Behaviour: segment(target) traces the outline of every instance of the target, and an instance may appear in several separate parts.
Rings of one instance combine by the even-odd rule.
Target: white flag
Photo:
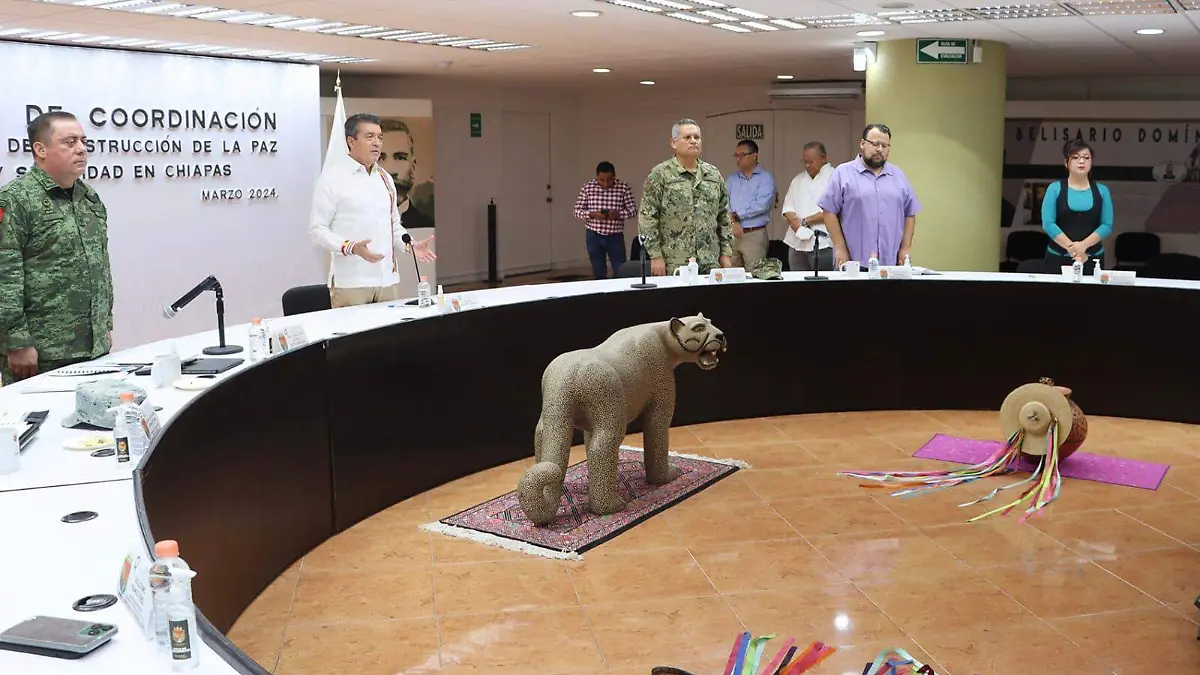
[[[322,169],[322,174],[334,167],[342,166],[348,161],[353,161],[350,157],[344,134],[344,127],[347,119],[341,90],[339,74],[335,88],[336,92],[336,104],[325,157]]]

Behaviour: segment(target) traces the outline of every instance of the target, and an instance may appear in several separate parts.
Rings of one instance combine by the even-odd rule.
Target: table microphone
[[[210,275],[173,303],[164,307],[163,312],[164,319],[173,319],[180,310],[191,302],[203,292],[221,286],[214,275]]]
[[[814,239],[814,243],[812,259],[813,274],[803,277],[804,280],[825,280],[829,277],[823,277],[819,275],[820,257],[820,238],[824,237],[828,238],[828,234],[821,230],[813,228]]]
[[[412,246],[412,236],[407,232],[403,233],[401,238],[403,243],[410,249],[414,263],[414,269],[416,273],[418,284],[421,280],[421,276],[415,251],[415,247]]]

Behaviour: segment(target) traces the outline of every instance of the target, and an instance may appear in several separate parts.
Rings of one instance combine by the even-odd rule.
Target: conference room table
[[[904,409],[995,410],[1011,389],[1046,375],[1072,389],[1087,414],[1200,423],[1200,408],[1195,403],[1200,282],[1139,279],[1131,287],[1045,275],[951,272],[880,281],[833,272],[820,282],[787,272],[782,280],[690,284],[678,277],[651,278],[657,288],[637,290],[625,279],[514,286],[452,294],[461,311],[386,303],[270,319],[270,325],[302,326],[309,342],[253,364],[247,362],[217,376],[201,391],[152,386],[150,376],[123,375],[146,391],[163,424],[146,455],[127,465],[66,446],[86,432],[61,426],[74,407],[73,386],[90,378],[41,375],[0,389],[0,413],[48,412],[48,418],[21,454],[19,471],[0,478],[0,630],[39,614],[116,624],[120,630],[110,643],[79,661],[0,651],[0,673],[35,675],[85,672],[96,675],[170,672],[169,658],[144,637],[124,603],[84,614],[71,608],[82,597],[116,592],[123,559],[130,551],[150,558],[154,540],[174,539],[197,575],[192,583],[203,636],[196,673],[265,673],[224,637],[244,609],[284,570],[320,543],[387,507],[444,483],[533,454],[533,431],[540,409],[540,377],[549,360],[568,350],[594,346],[622,327],[703,312],[728,338],[728,350],[712,372],[685,365],[678,368],[675,426],[742,418],[837,411]],[[95,363],[147,363],[172,348],[186,358],[217,342],[216,330],[122,350]],[[246,346],[248,325],[228,327],[227,342]],[[65,523],[61,517],[82,510],[98,514],[87,522]]]

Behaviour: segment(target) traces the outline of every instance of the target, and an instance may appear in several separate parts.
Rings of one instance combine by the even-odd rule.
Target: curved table
[[[122,604],[86,616],[74,613],[70,603],[89,594],[114,592],[121,560],[131,546],[148,555],[154,539],[178,539],[183,557],[198,571],[193,593],[203,617],[200,673],[266,673],[223,637],[242,611],[286,568],[324,540],[394,503],[458,478],[529,455],[540,404],[539,382],[544,365],[563,351],[595,345],[623,326],[702,312],[729,336],[729,351],[711,373],[685,365],[677,371],[676,425],[785,414],[882,409],[994,409],[1011,388],[1045,375],[1075,389],[1081,406],[1091,415],[1200,423],[1200,411],[1189,397],[1200,370],[1191,354],[1196,329],[1187,322],[1200,311],[1200,282],[1139,279],[1133,287],[1070,283],[1057,276],[957,273],[889,281],[843,278],[816,283],[786,272],[784,281],[687,285],[675,278],[659,278],[653,291],[630,291],[628,279],[514,287],[461,294],[479,306],[449,315],[389,304],[341,309],[276,320],[303,324],[311,344],[228,372],[200,394],[152,387],[146,378],[133,378],[161,408],[164,427],[147,455],[134,467],[62,448],[71,432],[59,424],[74,404],[72,393],[26,393],[32,389],[71,381],[44,375],[0,390],[5,411],[50,410],[49,419],[23,453],[21,471],[0,478],[0,543],[0,623],[5,627],[36,613],[93,618],[117,624],[121,634],[80,664],[0,651],[0,672],[59,673],[87,664],[90,673],[168,672],[169,664],[140,634]],[[157,342],[114,355],[104,361],[148,361],[165,346]],[[211,332],[176,340],[180,354],[194,353],[217,339]],[[99,518],[70,526],[58,518],[77,510],[97,510]],[[230,343],[246,344],[246,325],[229,329]]]

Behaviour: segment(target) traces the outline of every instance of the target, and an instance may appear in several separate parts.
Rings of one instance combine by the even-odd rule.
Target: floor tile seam
[[[283,628],[281,632],[279,644],[274,656],[274,663],[268,670],[272,673],[276,672],[282,660],[286,644],[288,630],[291,624],[291,616],[295,603],[304,568],[304,558],[301,557],[297,571],[295,584],[293,587],[287,610],[284,617]]]
[[[607,657],[601,644],[591,617],[587,611],[569,566],[563,565],[563,571],[566,576],[571,587],[578,607],[586,622],[594,644],[604,669],[605,673],[610,675],[612,670]]]
[[[444,668],[442,653],[443,649],[443,639],[437,589],[437,562],[433,545],[433,533],[424,531],[427,541],[428,556],[427,565],[431,590],[432,606],[434,625],[437,644],[437,656],[439,669]]]

